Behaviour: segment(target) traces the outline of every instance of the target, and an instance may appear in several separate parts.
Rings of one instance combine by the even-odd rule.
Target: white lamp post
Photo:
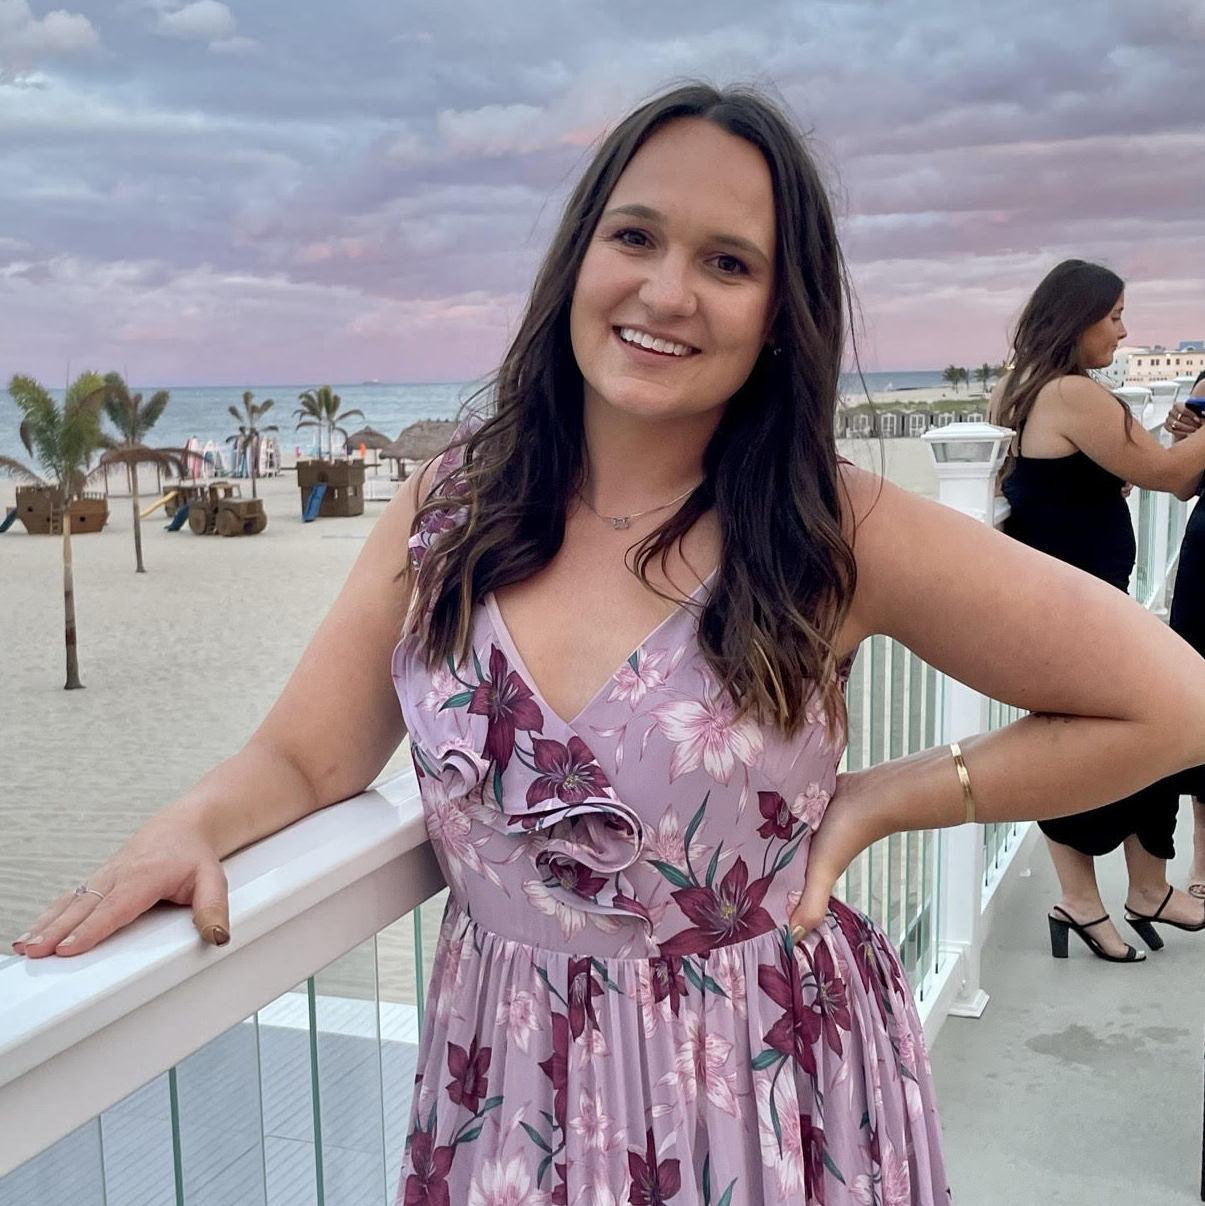
[[[921,437],[927,444],[938,483],[938,500],[983,522],[994,525],[999,509],[996,500],[996,479],[1005,459],[1013,433],[1010,429],[983,422],[961,422],[928,431]]]

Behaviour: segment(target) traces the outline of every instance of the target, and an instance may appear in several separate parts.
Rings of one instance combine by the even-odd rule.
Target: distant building
[[[981,399],[974,402],[952,404],[948,401],[928,404],[921,403],[898,405],[890,407],[865,405],[840,408],[836,416],[835,431],[838,438],[919,438],[932,427],[943,427],[955,422],[985,421],[985,404]]]
[[[1182,376],[1194,376],[1205,370],[1205,340],[1182,341],[1175,350],[1157,346],[1130,350],[1124,378],[1124,384],[1145,384],[1152,381],[1170,379]]]

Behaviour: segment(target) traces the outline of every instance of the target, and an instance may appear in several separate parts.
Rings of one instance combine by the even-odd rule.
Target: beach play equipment
[[[178,491],[171,491],[156,501],[140,512],[139,519],[146,519],[156,510],[162,506],[166,506],[170,501],[176,497]]]
[[[318,497],[318,509],[316,517],[348,517],[362,514],[364,510],[364,490],[365,466],[362,460],[349,460],[329,461],[315,459],[298,462],[296,467],[298,484],[301,494],[303,517],[307,523],[306,514],[318,485],[326,487]]]
[[[183,505],[177,509],[169,524],[165,526],[165,530],[171,532],[179,530],[188,519],[189,509],[188,505]]]
[[[61,535],[64,511],[57,488],[45,486],[23,486],[16,489],[16,513],[30,535]],[[72,500],[67,509],[72,535],[101,531],[107,521],[109,514],[108,502],[102,494],[86,493],[79,498]]]
[[[200,488],[197,497],[189,499],[185,506],[189,528],[196,535],[220,534],[224,536],[253,535],[264,531],[267,521],[262,500],[242,498],[238,485],[224,481],[214,481]]]
[[[303,506],[302,517],[304,523],[309,523],[318,517],[321,504],[327,489],[326,484],[320,482],[311,488]]]
[[[3,521],[0,521],[0,534],[6,532],[12,525],[18,516],[18,511],[16,506],[7,510]]]

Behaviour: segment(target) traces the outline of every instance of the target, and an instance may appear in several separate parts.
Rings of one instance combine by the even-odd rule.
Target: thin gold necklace
[[[666,503],[645,510],[623,515],[611,515],[602,513],[588,501],[581,491],[577,491],[578,496],[587,508],[601,519],[605,520],[616,530],[628,529],[632,520],[670,508],[694,492],[702,483],[700,482],[684,491],[680,494]]]

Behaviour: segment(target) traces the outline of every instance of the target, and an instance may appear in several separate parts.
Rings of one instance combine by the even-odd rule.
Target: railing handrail
[[[9,959],[0,964],[0,1081],[0,1177],[46,1146],[47,1120],[58,1137],[74,1129],[429,898],[444,885],[427,836],[414,773],[404,772],[349,800],[316,813],[223,861],[230,886],[232,943],[219,949],[201,944],[186,910],[169,906],[156,909],[91,952],[68,959]]]

